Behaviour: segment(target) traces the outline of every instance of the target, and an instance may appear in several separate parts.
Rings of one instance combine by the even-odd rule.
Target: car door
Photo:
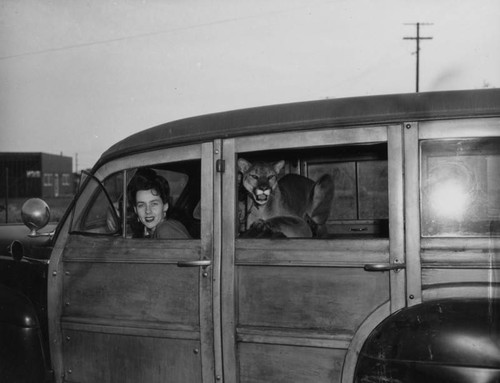
[[[356,360],[356,355],[369,332],[384,318],[405,305],[405,270],[403,213],[402,125],[387,126],[330,128],[227,139],[222,142],[221,158],[224,162],[222,177],[222,257],[221,312],[224,378],[228,382],[289,382],[311,383],[351,381]],[[242,214],[238,186],[241,181],[236,162],[240,158],[255,161],[286,161],[286,172],[298,173],[316,180],[322,173],[329,173],[334,180],[335,190],[326,232],[321,238],[240,238],[238,217]]]
[[[53,362],[57,381],[76,382],[214,382],[214,359],[211,280],[213,253],[212,235],[213,229],[213,176],[212,143],[207,143],[130,155],[105,164],[86,182],[73,211],[73,218],[66,223],[57,241],[50,265],[49,296],[49,314]],[[138,167],[152,167],[167,178],[170,184],[172,201],[169,208],[189,231],[192,239],[158,239],[134,238],[132,227],[137,223],[137,218],[130,220],[133,210],[125,201],[128,182]]]

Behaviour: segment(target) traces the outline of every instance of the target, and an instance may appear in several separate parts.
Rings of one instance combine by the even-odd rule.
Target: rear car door
[[[222,258],[221,312],[224,376],[226,382],[290,382],[311,383],[352,381],[357,352],[372,329],[384,318],[405,305],[405,271],[403,209],[402,126],[385,126],[331,128],[228,139],[223,141],[220,157],[224,162],[222,177]],[[325,172],[334,178],[335,190],[325,234],[318,238],[270,239],[240,238],[239,206],[238,186],[241,181],[236,162],[240,157],[250,161],[285,161],[286,172],[302,174],[316,181]]]
[[[73,219],[66,223],[57,243],[50,263],[49,298],[50,325],[52,337],[52,358],[58,382],[214,382],[214,366],[211,275],[213,254],[212,235],[213,198],[212,143],[154,151],[128,156],[103,165],[85,185],[73,212]],[[158,239],[134,238],[132,226],[138,221],[130,221],[132,209],[125,202],[127,182],[140,166],[150,167],[169,180],[172,198],[169,210],[190,232],[192,239]]]

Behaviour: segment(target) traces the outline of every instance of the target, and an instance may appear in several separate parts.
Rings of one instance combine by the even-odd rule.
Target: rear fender
[[[500,299],[446,299],[427,302],[401,310],[384,320],[369,336],[361,349],[356,367],[354,383],[394,382],[416,383],[421,382],[485,383],[500,382]]]

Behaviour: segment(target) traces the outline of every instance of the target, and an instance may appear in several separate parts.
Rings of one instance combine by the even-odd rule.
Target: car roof
[[[147,129],[132,135],[120,141],[104,152],[94,168],[94,170],[103,164],[121,156],[168,147],[240,136],[274,133],[294,130],[374,124],[439,119],[500,116],[500,89],[472,90],[415,93],[330,99],[257,107],[205,115],[178,120]]]

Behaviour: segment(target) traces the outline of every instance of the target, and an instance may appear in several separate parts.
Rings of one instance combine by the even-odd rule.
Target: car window
[[[96,179],[92,178],[86,189],[94,189],[87,203],[85,198],[80,198],[79,203],[75,210],[77,213],[72,226],[73,232],[89,234],[112,235],[122,235],[128,238],[138,238],[143,237],[144,226],[142,225],[128,196],[124,194],[124,181],[128,189],[134,177],[142,167],[129,169],[108,176],[101,185]],[[200,198],[200,160],[171,164],[161,164],[149,167],[149,169],[167,181],[170,193],[166,215],[175,225],[175,229],[186,230],[191,238],[199,238],[200,214],[198,206]],[[125,217],[123,207],[125,202]]]
[[[238,208],[239,236],[246,238],[268,237],[273,238],[298,238],[307,237],[317,238],[388,237],[388,169],[386,144],[369,144],[365,145],[338,146],[312,149],[256,152],[239,154],[237,166],[239,171],[238,194],[239,204]],[[291,229],[291,231],[279,233],[281,228]],[[311,233],[304,227],[304,222],[309,226]],[[268,178],[276,174],[276,180]]]
[[[121,224],[119,219],[120,199],[123,192],[123,173],[121,172],[108,177],[102,184],[91,175],[86,189],[94,189],[91,199],[91,203],[86,205],[82,203],[83,199],[79,199],[75,208],[77,218],[73,220],[72,229],[73,232],[79,232],[91,234],[104,234],[111,235],[120,234],[121,230]]]
[[[422,223],[421,231],[423,237],[486,237],[500,234],[499,226],[500,208],[500,138],[483,138],[481,139],[451,140],[429,140],[421,143],[421,177]]]

